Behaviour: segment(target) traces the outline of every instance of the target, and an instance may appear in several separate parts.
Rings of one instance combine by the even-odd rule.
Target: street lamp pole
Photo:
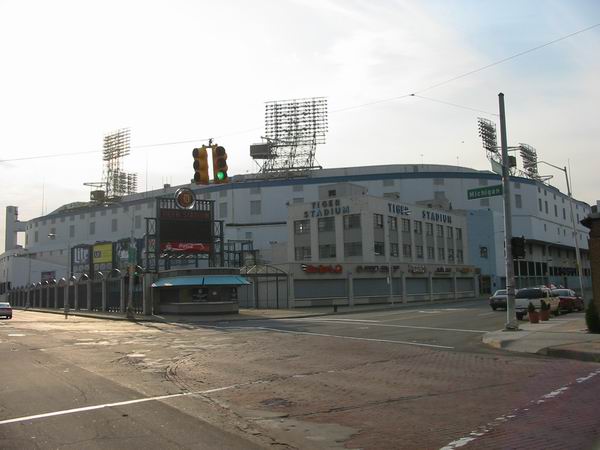
[[[581,257],[578,236],[577,234],[575,217],[573,207],[573,200],[570,182],[570,177],[566,166],[562,168],[558,166],[552,164],[545,161],[541,161],[537,163],[545,164],[552,167],[556,169],[564,172],[566,180],[567,192],[569,199],[570,211],[570,215],[572,226],[572,234],[575,244],[576,262],[576,266],[580,289],[582,298],[584,296],[582,270]]]
[[[126,311],[126,317],[130,319],[134,319],[135,317],[133,307],[133,288],[135,268],[136,256],[136,250],[134,232],[134,217],[132,214],[131,219],[131,229],[129,246],[128,251],[128,272],[129,276],[128,291],[128,299]]]
[[[515,306],[514,275],[514,269],[511,244],[512,240],[512,224],[511,197],[509,171],[510,166],[508,154],[504,98],[504,94],[500,92],[499,97],[500,129],[501,133],[502,173],[504,212],[505,258],[507,299],[507,320],[505,326],[505,330],[510,331],[519,329],[516,320]]]

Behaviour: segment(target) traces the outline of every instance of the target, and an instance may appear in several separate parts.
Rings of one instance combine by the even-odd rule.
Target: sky
[[[596,179],[600,162],[598,112],[600,101],[600,26],[480,71],[475,70],[600,23],[600,2],[593,0],[520,1],[462,0],[203,0],[89,0],[0,0],[0,248],[2,252],[6,205],[19,206],[19,218],[26,221],[74,201],[88,201],[90,189],[82,183],[102,180],[102,144],[104,135],[124,127],[131,128],[131,154],[123,160],[124,170],[138,173],[138,191],[189,182],[193,175],[191,150],[211,138],[227,149],[230,175],[258,172],[258,165],[249,157],[249,146],[264,136],[264,110],[266,101],[325,96],[329,105],[329,130],[326,144],[317,148],[316,161],[325,168],[374,165],[423,163],[459,165],[484,170],[490,168],[476,130],[478,116],[498,123],[498,92],[505,93],[508,144],[526,143],[536,148],[540,159],[559,166],[571,165],[574,196],[593,205],[600,196]],[[563,173],[540,165],[540,173],[556,176],[550,183],[566,191]],[[54,154],[84,153],[56,158]]]

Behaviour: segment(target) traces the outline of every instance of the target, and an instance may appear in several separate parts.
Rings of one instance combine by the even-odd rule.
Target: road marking
[[[481,317],[485,316],[488,316],[496,313],[494,312],[490,312],[488,313],[479,314],[477,315]]]
[[[577,378],[575,382],[568,383],[562,387],[558,388],[551,392],[540,397],[539,399],[530,401],[527,408],[516,408],[511,413],[498,417],[485,425],[481,426],[467,435],[451,442],[443,447],[439,450],[453,450],[468,444],[491,431],[498,426],[516,417],[519,413],[529,411],[533,406],[538,405],[557,398],[570,388],[575,386],[575,383],[580,384],[600,374],[600,368],[583,377]]]
[[[377,323],[381,322],[377,320],[361,319],[355,319],[335,318],[317,318],[312,320],[325,320],[330,321],[351,322],[369,322]],[[293,318],[289,320],[311,320],[311,318],[301,318],[295,319]]]
[[[422,343],[407,341],[393,340],[370,338],[356,337],[321,333],[296,331],[265,327],[245,327],[241,326],[231,327],[223,327],[203,325],[210,328],[221,329],[260,330],[277,332],[281,333],[303,335],[338,338],[342,339],[366,341],[371,342],[391,343],[409,345],[434,348],[451,349],[455,347],[439,345]]]
[[[405,325],[390,324],[380,323],[371,323],[371,320],[366,323],[361,323],[363,324],[378,327],[406,328],[409,329],[422,329],[427,330],[446,331],[463,332],[472,333],[486,333],[490,331],[484,330],[461,329],[438,327],[415,326]],[[291,320],[305,321],[320,322],[331,322],[336,323],[336,319],[316,319],[312,320],[309,318],[303,318],[301,319],[288,319]],[[354,323],[359,323],[358,319]]]
[[[137,399],[105,404],[95,405],[84,407],[51,412],[0,421],[0,425],[15,423],[46,418],[51,417],[78,413],[106,408],[136,404],[145,402],[162,400],[179,397],[195,395],[204,395],[231,389],[247,385],[253,383],[242,383],[233,385],[201,391],[191,392],[185,392]]]
[[[11,334],[8,334],[9,337],[23,337],[27,336],[24,334],[15,333]]]

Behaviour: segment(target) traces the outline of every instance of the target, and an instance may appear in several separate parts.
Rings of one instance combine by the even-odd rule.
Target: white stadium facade
[[[427,252],[416,248],[419,245],[415,236],[407,244],[411,249],[403,251],[388,250],[395,246],[394,237],[389,237],[389,218],[385,222],[385,239],[377,251],[368,250],[379,241],[362,244],[366,250],[350,262],[355,273],[358,266],[404,264],[402,270],[414,264],[431,265],[433,272],[444,272],[444,265],[468,273],[468,267],[473,268],[474,291],[486,293],[504,286],[503,204],[501,196],[469,200],[466,196],[469,189],[498,185],[501,181],[496,173],[457,166],[433,165],[434,164],[382,165],[382,166],[319,169],[308,172],[305,177],[274,178],[259,174],[232,176],[227,184],[166,186],[162,189],[129,195],[107,204],[81,202],[68,204],[42,217],[18,218],[18,206],[6,207],[5,252],[0,256],[0,292],[38,282],[50,273],[56,278],[66,277],[67,249],[83,244],[91,245],[99,242],[117,242],[130,238],[131,234],[141,241],[146,231],[146,217],[156,217],[156,197],[172,196],[181,187],[191,188],[199,199],[213,200],[215,219],[223,220],[225,241],[251,242],[260,263],[280,267],[283,272],[296,273],[302,265],[337,267],[338,264],[349,262],[343,257],[343,251],[319,250],[317,238],[313,238],[314,251],[295,251],[293,225],[314,202],[325,201],[335,186],[341,194],[349,189],[355,197],[358,194],[376,198],[383,216],[388,205],[406,205],[407,209],[423,210],[407,220],[434,216],[436,211],[454,217],[461,225],[461,261],[449,260],[447,252],[440,260],[436,250],[429,262]],[[568,196],[551,185],[527,178],[512,177],[513,236],[523,236],[526,240],[526,258],[515,263],[517,287],[553,282],[577,289],[580,286],[576,272],[575,237],[581,250],[583,276],[585,290],[591,287],[587,229],[579,223],[592,211],[587,202],[573,200],[573,210],[577,227],[574,237]],[[370,203],[352,200],[353,209]],[[329,245],[344,245],[343,241],[334,239]],[[389,206],[389,211],[397,211],[405,206]],[[372,231],[366,235],[378,240]]]

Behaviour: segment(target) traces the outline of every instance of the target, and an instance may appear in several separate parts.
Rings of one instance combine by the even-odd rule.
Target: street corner
[[[513,345],[530,334],[530,332],[522,330],[516,331],[498,330],[490,332],[484,334],[482,338],[482,342],[487,345],[495,348],[514,351],[524,351],[517,348]]]
[[[549,347],[542,349],[539,353],[549,356],[582,361],[600,363],[600,342],[592,341],[588,342],[572,343]]]

